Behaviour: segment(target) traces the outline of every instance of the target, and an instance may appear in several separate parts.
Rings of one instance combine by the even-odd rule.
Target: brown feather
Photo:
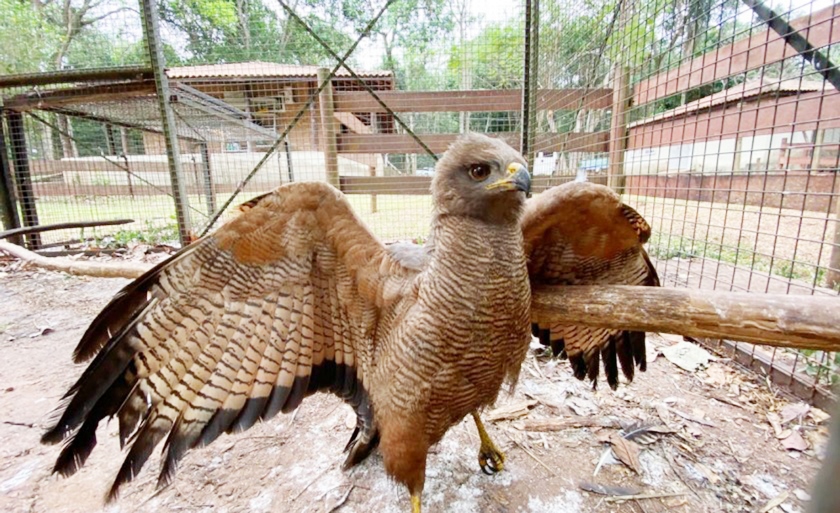
[[[651,230],[647,222],[632,208],[622,203],[617,195],[609,188],[589,183],[570,183],[550,189],[527,203],[522,224],[531,285],[580,285],[613,284],[659,286],[657,273],[642,245],[648,240]],[[534,318],[534,329],[543,344],[551,347],[554,354],[568,356],[572,364],[574,375],[580,379],[587,377],[594,382],[597,378],[599,361],[603,360],[607,382],[613,389],[618,385],[618,367],[629,381],[634,377],[634,362],[643,371],[645,367],[644,333],[594,329],[542,322]]]
[[[43,439],[48,443],[72,436],[58,468],[73,471],[83,464],[96,442],[94,434],[100,420],[116,414],[127,454],[108,495],[110,499],[140,472],[154,449],[163,441],[163,463],[157,485],[169,484],[181,458],[192,448],[210,443],[221,433],[246,429],[261,419],[295,408],[305,396],[319,390],[332,391],[353,407],[357,415],[356,429],[347,447],[347,465],[357,464],[378,446],[387,472],[416,495],[422,492],[428,448],[465,415],[493,403],[504,383],[514,384],[528,349],[530,320],[530,286],[520,218],[529,183],[523,157],[503,142],[472,133],[459,138],[439,161],[431,189],[434,206],[428,250],[410,262],[387,250],[359,220],[342,194],[324,183],[291,183],[243,204],[240,215],[127,287],[94,322],[76,354],[80,358],[97,355],[66,397],[66,409]],[[601,355],[601,345],[578,347],[576,338],[566,336],[565,348],[581,373],[597,374],[599,366],[585,365]],[[622,254],[623,240],[585,239],[580,248],[613,258]],[[634,227],[626,231],[639,239]]]
[[[198,243],[191,245],[123,289],[91,324],[76,350],[77,360],[97,356],[68,393],[65,411],[42,439],[50,444],[72,435],[54,470],[69,475],[80,467],[96,444],[95,429],[101,419],[115,415],[120,418],[120,440],[130,448],[108,496],[114,499],[121,485],[131,480],[141,469],[156,445],[164,438],[164,462],[158,485],[168,484],[181,457],[192,447],[209,443],[223,432],[243,429],[278,412],[292,410],[311,392],[329,389],[362,407],[369,445],[373,430],[364,388],[355,384],[360,377],[354,353],[367,353],[361,328],[371,307],[394,301],[402,280],[408,283],[417,273],[389,260],[387,251],[358,220],[341,194],[324,184],[294,184],[248,202],[241,215]],[[378,296],[383,281],[391,282],[391,299]]]

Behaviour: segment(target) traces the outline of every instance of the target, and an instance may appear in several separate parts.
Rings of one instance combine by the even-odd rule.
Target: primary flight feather
[[[94,320],[75,349],[74,360],[92,362],[66,394],[57,421],[41,438],[44,443],[66,442],[54,470],[68,476],[80,468],[96,444],[96,429],[102,418],[118,417],[121,444],[129,450],[107,497],[116,498],[120,486],[134,478],[157,446],[163,441],[163,457],[158,486],[167,485],[186,450],[211,443],[219,434],[243,431],[259,421],[296,408],[305,397],[320,390],[335,393],[355,409],[358,423],[347,447],[346,466],[353,466],[378,447],[387,473],[410,490],[413,510],[419,512],[428,449],[468,413],[474,416],[481,440],[479,462],[486,472],[501,470],[504,459],[485,432],[477,412],[494,402],[503,383],[515,383],[534,328],[546,343],[571,357],[576,376],[595,378],[601,357],[611,386],[617,382],[617,360],[626,376],[632,379],[633,363],[644,367],[644,335],[602,330],[581,331],[531,318],[530,287],[538,284],[589,283],[659,284],[641,245],[650,231],[642,219],[607,188],[584,183],[554,188],[525,204],[531,181],[522,156],[500,140],[474,134],[461,136],[440,159],[432,184],[433,212],[429,237],[424,247],[383,246],[355,215],[342,193],[321,182],[289,184],[248,202],[237,217],[159,265],[120,291]],[[578,223],[581,218],[591,219],[585,228]]]

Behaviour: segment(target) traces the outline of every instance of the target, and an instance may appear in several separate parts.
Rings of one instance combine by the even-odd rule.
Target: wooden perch
[[[840,351],[840,297],[721,292],[707,290],[621,286],[566,286],[562,287],[543,287],[533,292],[532,310],[546,321],[639,331],[671,333],[685,336],[717,338],[783,347],[832,351]]]
[[[109,263],[85,261],[78,261],[62,258],[52,258],[42,256],[16,245],[0,241],[0,251],[4,252],[40,267],[50,270],[68,273],[68,274],[111,278],[137,278],[152,267],[148,264],[128,262],[118,263]]]
[[[533,292],[532,308],[543,320],[596,327],[668,333],[686,336],[717,338],[790,348],[840,351],[840,297],[721,292],[691,289],[620,286],[540,287]],[[0,250],[44,268],[71,274],[104,277],[136,278],[152,267],[148,263],[104,263],[44,257],[12,244],[0,242]]]
[[[121,220],[70,222],[44,225],[31,226],[12,229],[4,231],[0,231],[0,240],[18,235],[23,235],[63,229],[67,229],[91,227],[119,225],[135,222],[131,219],[119,219]]]

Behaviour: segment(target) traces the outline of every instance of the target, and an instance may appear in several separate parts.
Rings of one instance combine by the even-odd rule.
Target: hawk
[[[335,393],[354,408],[358,421],[346,449],[345,467],[356,465],[378,447],[387,473],[408,488],[414,513],[420,511],[428,449],[466,415],[473,415],[480,435],[479,464],[486,473],[503,469],[504,457],[491,441],[479,418],[480,410],[494,402],[504,382],[515,383],[533,331],[569,357],[578,376],[596,378],[601,355],[610,384],[617,382],[617,359],[630,379],[634,363],[644,367],[644,337],[550,325],[530,315],[531,285],[595,280],[603,272],[625,284],[655,275],[641,247],[650,227],[607,188],[584,183],[555,188],[526,204],[531,182],[524,158],[502,141],[471,133],[454,142],[438,163],[431,187],[433,209],[429,238],[423,248],[386,247],[365,227],[341,192],[323,183],[290,183],[244,204],[241,215],[169,258],[121,290],[92,322],[73,353],[75,362],[92,361],[66,394],[54,425],[41,437],[44,444],[66,441],[53,470],[66,476],[80,469],[96,444],[96,429],[102,418],[118,417],[120,443],[129,450],[108,494],[110,501],[141,469],[157,445],[164,442],[158,486],[168,485],[184,452],[296,408],[306,396],[319,391]]]

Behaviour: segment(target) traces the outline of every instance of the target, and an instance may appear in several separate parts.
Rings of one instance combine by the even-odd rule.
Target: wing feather
[[[365,423],[372,417],[363,384],[381,309],[392,306],[418,272],[397,262],[360,222],[341,193],[323,183],[290,184],[248,202],[240,215],[209,236],[189,246],[122,289],[93,321],[73,354],[77,361],[94,358],[65,396],[59,418],[41,439],[45,444],[68,440],[56,463],[55,471],[69,476],[81,467],[96,444],[96,427],[103,418],[118,416],[121,442],[129,450],[108,495],[115,498],[121,485],[134,478],[162,440],[164,458],[157,485],[168,484],[181,458],[191,448],[210,443],[222,433],[245,430],[259,420],[296,408],[307,395],[319,390],[330,390],[356,406]]]
[[[651,235],[650,225],[634,210],[621,202],[618,196],[609,188],[591,183],[570,183],[549,189],[527,203],[522,222],[531,285],[585,285],[608,284],[659,286],[657,273],[642,245]],[[645,333],[565,325],[533,318],[533,331],[543,344],[551,347],[554,354],[569,357],[575,377],[596,382],[602,360],[608,384],[613,388],[617,387],[619,366],[628,381],[634,378],[634,362],[641,370],[645,369]]]

